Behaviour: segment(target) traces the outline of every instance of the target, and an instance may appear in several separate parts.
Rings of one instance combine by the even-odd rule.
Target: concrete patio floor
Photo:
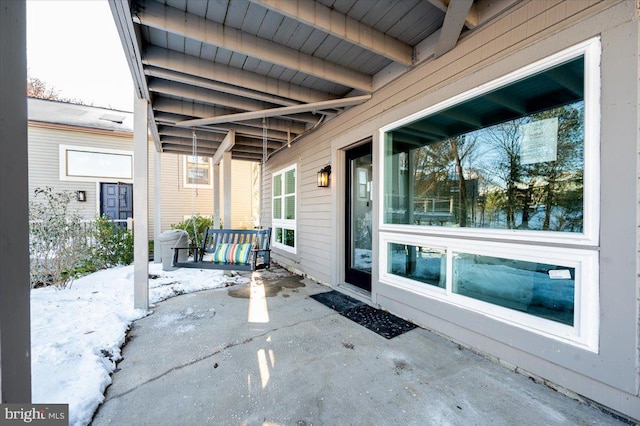
[[[94,425],[399,425],[552,425],[623,424],[620,420],[532,381],[426,330],[418,328],[389,340],[355,323],[308,296],[332,289],[276,268],[264,273],[256,273],[251,284],[184,295],[159,303],[151,315],[138,321],[133,325],[112,385],[108,388],[105,401],[94,418]]]

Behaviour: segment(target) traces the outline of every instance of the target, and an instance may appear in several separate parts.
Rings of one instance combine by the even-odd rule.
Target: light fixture
[[[80,191],[77,191],[77,201],[82,202],[86,202],[86,191],[82,190],[78,190]]]
[[[329,185],[329,176],[331,172],[331,166],[327,165],[317,172],[317,186],[320,187],[328,187]]]

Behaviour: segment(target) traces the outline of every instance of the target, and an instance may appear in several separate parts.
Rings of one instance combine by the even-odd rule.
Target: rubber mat
[[[343,294],[334,290],[333,291],[311,295],[310,297],[328,307],[336,311],[347,318],[365,327],[383,337],[390,339],[398,336],[417,327],[417,326],[388,312],[372,307],[349,296]]]

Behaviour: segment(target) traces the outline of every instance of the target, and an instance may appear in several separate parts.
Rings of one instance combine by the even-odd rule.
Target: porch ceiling
[[[108,0],[128,59],[138,96],[149,101],[150,128],[157,150],[191,155],[193,130],[197,134],[199,155],[214,156],[226,133],[235,130],[236,142],[232,149],[232,158],[262,162],[265,129],[268,155],[350,107],[365,102],[375,90],[423,61],[439,56],[454,48],[461,35],[483,24],[509,8],[520,0],[444,0]]]

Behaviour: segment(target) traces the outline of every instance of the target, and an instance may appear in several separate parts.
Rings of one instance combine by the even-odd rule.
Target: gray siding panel
[[[602,119],[601,138],[602,154],[601,173],[602,197],[600,279],[600,351],[596,354],[472,313],[414,295],[393,287],[374,284],[373,300],[394,312],[447,335],[500,361],[530,372],[633,417],[640,418],[640,355],[638,349],[640,340],[638,263],[639,205],[639,157],[638,11],[634,1],[558,1],[522,1],[503,16],[465,35],[456,48],[439,58],[418,65],[403,76],[374,93],[370,101],[348,110],[268,160],[263,190],[266,200],[262,207],[266,222],[270,223],[271,173],[293,163],[298,164],[298,244],[296,256],[274,250],[274,260],[318,280],[334,285],[340,284],[334,265],[339,263],[341,236],[337,235],[342,219],[334,213],[341,210],[341,164],[331,163],[341,155],[332,152],[332,146],[344,146],[375,135],[379,128],[509,73],[592,37],[602,36]],[[327,163],[332,165],[331,186],[327,189],[315,187],[316,172]]]

